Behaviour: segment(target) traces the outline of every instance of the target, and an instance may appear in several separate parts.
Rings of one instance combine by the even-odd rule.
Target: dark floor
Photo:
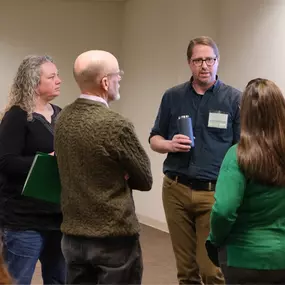
[[[160,284],[168,285],[177,284],[176,277],[176,272],[174,256],[172,251],[169,234],[160,231],[147,226],[142,225],[141,238],[141,242],[143,254],[144,262],[144,267],[143,284],[147,284],[151,285]],[[40,273],[40,264],[37,268],[33,281],[33,284],[42,284]]]

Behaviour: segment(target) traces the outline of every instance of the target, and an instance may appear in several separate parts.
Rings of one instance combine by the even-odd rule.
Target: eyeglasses
[[[119,72],[113,72],[105,74],[101,79],[100,82],[101,83],[104,78],[109,77],[116,76],[120,76],[120,80],[121,80],[124,74],[124,71],[122,70],[117,71]]]
[[[124,73],[124,71],[123,70],[119,70],[118,72],[109,73],[105,75],[106,77],[111,76],[118,76],[123,77]]]
[[[207,58],[205,59],[200,58],[196,59],[193,59],[191,60],[193,64],[197,67],[201,67],[203,64],[203,62],[205,62],[207,66],[213,66],[215,63],[217,59],[218,58]]]

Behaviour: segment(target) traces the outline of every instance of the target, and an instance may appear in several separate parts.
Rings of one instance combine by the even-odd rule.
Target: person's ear
[[[109,87],[109,82],[107,78],[108,77],[104,77],[101,82],[102,86],[105,91],[108,91]]]
[[[217,57],[217,61],[216,59],[217,63],[218,66],[220,62],[220,57]]]

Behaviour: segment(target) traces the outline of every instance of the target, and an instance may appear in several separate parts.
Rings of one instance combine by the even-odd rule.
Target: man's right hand
[[[188,138],[190,137],[180,134],[178,134],[174,136],[170,142],[170,152],[189,152],[191,148],[191,145],[192,141]]]
[[[181,134],[177,134],[171,139],[173,140],[168,140],[163,137],[159,135],[156,135],[150,138],[150,145],[152,149],[153,150],[159,153],[166,154],[164,153],[177,152],[189,152],[191,148],[191,140],[186,136]]]

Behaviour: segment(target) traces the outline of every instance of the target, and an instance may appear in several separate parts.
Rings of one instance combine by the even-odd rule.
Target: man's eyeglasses
[[[205,62],[207,66],[213,66],[215,63],[217,59],[218,58],[207,58],[205,59],[200,58],[196,59],[193,59],[191,60],[193,64],[197,67],[201,67],[203,64],[203,62]]]
[[[101,79],[100,82],[101,83],[104,78],[109,77],[116,76],[120,76],[121,80],[124,74],[124,71],[122,70],[117,71],[119,72],[113,72],[105,74]]]
[[[109,73],[105,75],[106,77],[111,76],[118,76],[123,77],[124,73],[124,71],[123,70],[119,70],[118,72]]]

